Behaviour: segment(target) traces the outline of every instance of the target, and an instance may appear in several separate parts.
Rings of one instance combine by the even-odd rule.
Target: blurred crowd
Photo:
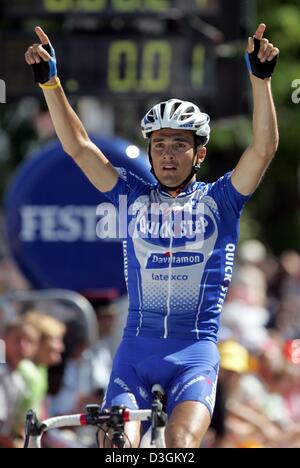
[[[286,251],[278,258],[268,251],[264,245],[254,239],[241,244],[238,254],[236,271],[224,309],[220,337],[221,368],[217,396],[216,409],[212,425],[204,442],[204,447],[213,448],[300,447],[300,254],[294,251]],[[2,363],[0,367],[0,448],[21,447],[23,443],[25,414],[31,408],[42,418],[84,411],[86,404],[101,403],[109,380],[114,352],[113,338],[120,333],[120,316],[114,298],[95,294],[88,298],[95,310],[99,330],[99,340],[95,343],[90,342],[88,332],[80,321],[59,319],[46,311],[33,305],[15,306],[16,312],[13,319],[6,316],[0,305],[0,338],[2,342]],[[77,432],[65,431],[56,431],[45,438],[45,447],[94,447],[95,435],[93,431],[81,430]],[[11,260],[5,258],[0,261],[0,299],[8,292],[30,288]]]
[[[98,327],[98,341],[92,341],[87,324],[83,324],[81,317],[65,320],[56,318],[60,313],[65,319],[66,314],[62,314],[63,306],[56,304],[52,304],[49,311],[49,307],[36,309],[32,304],[12,304],[16,312],[11,319],[0,315],[0,375],[0,448],[21,448],[24,444],[24,431],[26,414],[31,409],[35,411],[39,419],[43,420],[50,417],[84,412],[87,404],[101,404],[109,382],[115,345],[114,337],[119,333],[118,311],[111,294],[95,294],[89,298],[94,308]],[[75,431],[53,431],[44,438],[44,447],[55,448],[92,447],[96,446],[96,435],[94,430],[85,429]],[[10,262],[0,265],[0,270],[4,270],[2,276],[7,280],[7,265],[10,263],[9,270],[16,267]]]
[[[220,349],[221,365],[216,409],[212,427],[207,445],[214,447],[251,448],[256,447],[268,448],[300,447],[300,255],[293,251],[284,252],[279,258],[273,257],[260,242],[252,240],[244,243],[240,248],[238,256],[238,264],[223,312]]]

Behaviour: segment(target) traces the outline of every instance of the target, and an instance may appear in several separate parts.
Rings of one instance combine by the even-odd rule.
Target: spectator
[[[106,368],[111,369],[113,359],[115,351],[115,347],[114,338],[118,328],[119,324],[118,310],[113,301],[109,298],[102,297],[94,301],[93,305],[95,309],[98,323],[99,340],[93,350],[95,356],[98,356],[98,360],[106,363]]]
[[[100,403],[100,396],[104,389],[102,385],[95,384],[92,356],[89,350],[89,340],[86,331],[80,322],[72,321],[67,324],[67,332],[65,336],[65,352],[63,358],[63,362],[50,370],[50,383],[51,381],[50,392],[51,396],[49,400],[50,404],[50,412],[52,416],[63,414],[75,413],[84,411],[85,403]]]
[[[226,328],[226,336],[234,338],[245,346],[248,350],[255,350],[261,347],[268,337],[268,333],[266,327],[269,321],[269,313],[266,307],[267,299],[267,287],[265,275],[259,268],[250,264],[245,264],[236,271],[223,311],[222,326]]]
[[[281,265],[285,274],[281,287],[281,303],[277,319],[276,324],[282,335],[287,339],[298,339],[300,336],[300,318],[299,314],[300,306],[300,255],[294,251],[287,251],[282,254],[280,260]]]
[[[236,342],[232,340],[227,340],[219,344],[220,358],[220,375],[217,389],[216,406],[212,422],[211,429],[213,429],[215,434],[215,439],[214,448],[223,447],[230,442],[230,435],[226,425],[228,413],[227,402],[233,395],[238,387],[241,376],[249,371],[250,360],[250,356],[246,349]]]
[[[25,383],[18,369],[19,364],[24,358],[29,356],[34,350],[31,344],[31,336],[34,336],[34,331],[29,325],[25,325],[21,320],[17,320],[6,325],[4,333],[4,339],[6,350],[6,356],[7,364],[0,364],[0,447],[9,448],[13,448],[16,443],[16,439],[20,434],[20,429],[23,424],[22,402],[26,394],[26,388]]]
[[[262,268],[263,264],[267,261],[267,250],[265,246],[259,241],[255,239],[251,239],[246,241],[240,246],[238,254],[239,261],[243,264],[251,264]]]
[[[118,322],[118,311],[111,301],[111,296],[97,296],[91,300],[95,308],[98,323],[99,337],[99,341],[91,348],[89,348],[88,338],[82,327],[76,322],[69,323],[66,338],[66,351],[64,371],[60,388],[51,399],[51,413],[54,415],[65,413],[79,412],[84,410],[86,404],[97,403],[101,403],[109,381],[112,365],[113,354],[112,347],[112,339],[115,333]]]
[[[39,335],[39,340],[36,354],[32,357],[32,361],[28,360],[21,362],[19,369],[26,383],[27,389],[27,397],[24,404],[26,409],[34,409],[41,417],[42,406],[48,391],[48,368],[61,362],[62,356],[64,349],[63,338],[66,330],[65,325],[52,317],[41,313],[37,311],[33,311],[26,314],[24,318],[26,324],[29,324],[35,328]]]

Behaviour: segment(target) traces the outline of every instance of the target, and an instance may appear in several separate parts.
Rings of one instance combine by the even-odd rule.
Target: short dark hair
[[[196,149],[200,146],[204,146],[206,144],[207,140],[207,138],[205,137],[203,137],[195,135],[195,141]]]

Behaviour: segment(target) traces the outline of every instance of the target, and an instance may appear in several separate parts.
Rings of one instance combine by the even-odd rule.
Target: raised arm
[[[277,151],[279,142],[279,136],[276,112],[272,94],[271,83],[271,76],[263,79],[254,75],[251,69],[251,64],[249,63],[250,78],[253,91],[254,110],[253,115],[253,143],[246,149],[232,175],[232,182],[236,189],[244,195],[250,195],[256,190],[275,155]],[[279,53],[279,49],[270,44],[268,40],[263,37],[267,25],[261,24],[256,31],[255,38],[260,41],[260,49],[258,55],[261,64],[267,65],[262,69],[268,74],[268,70],[267,66],[274,64]],[[247,53],[251,54],[255,53],[255,44],[253,38],[249,38]],[[260,67],[258,66],[258,72]]]
[[[108,192],[116,185],[118,178],[118,173],[101,151],[90,139],[82,123],[70,105],[61,85],[56,73],[50,80],[43,84],[42,88],[57,135],[66,153],[70,155],[82,170],[93,185],[99,190],[103,192]],[[35,31],[40,40],[41,44],[35,44],[29,48],[25,55],[27,64],[31,66],[36,64],[40,64],[43,61],[53,64],[54,56],[48,53],[43,46],[50,46],[49,38],[41,28],[37,27]]]

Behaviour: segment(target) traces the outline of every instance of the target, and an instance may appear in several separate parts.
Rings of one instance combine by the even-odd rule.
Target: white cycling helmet
[[[142,131],[144,138],[149,138],[153,132],[164,128],[186,130],[193,131],[196,137],[200,138],[203,145],[207,144],[210,138],[210,117],[206,114],[201,112],[198,106],[190,102],[184,101],[177,99],[173,99],[156,105],[146,114],[141,123],[142,127]]]

